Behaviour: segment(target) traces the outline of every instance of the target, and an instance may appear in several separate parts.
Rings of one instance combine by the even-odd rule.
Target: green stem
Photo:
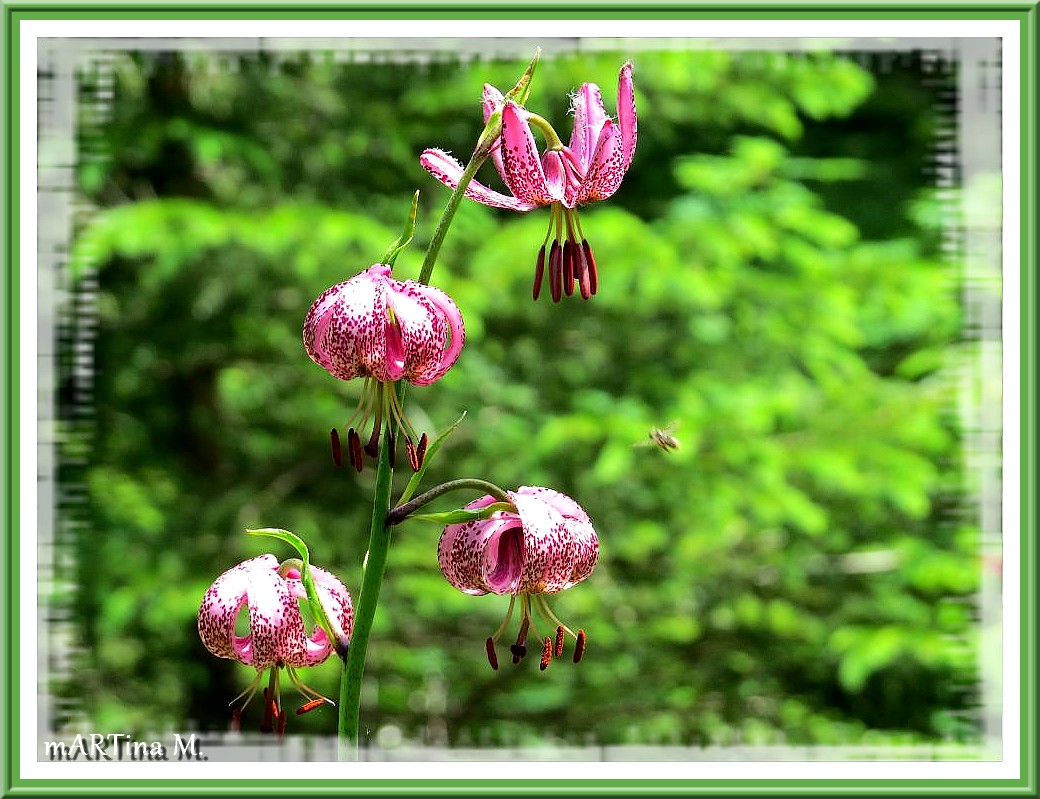
[[[353,632],[340,686],[339,719],[339,759],[356,761],[358,756],[360,721],[360,699],[366,653],[386,565],[391,535],[386,520],[390,505],[393,470],[389,462],[389,434],[386,430],[381,438],[377,468],[368,554],[364,570],[362,588],[356,605]]]
[[[389,461],[389,426],[382,438],[379,452],[368,555],[364,571],[362,587],[356,606],[353,632],[348,653],[341,678],[338,731],[340,760],[357,760],[359,756],[360,696],[367,648],[386,565],[390,540],[390,527],[387,520],[390,508],[393,471]],[[479,168],[489,156],[491,146],[501,130],[501,114],[497,112],[490,116],[459,182],[448,201],[426,252],[419,278],[419,283],[428,284],[442,244],[467,187]],[[524,102],[540,53],[540,48],[519,82],[508,95]],[[399,382],[396,387],[399,402],[403,408],[405,383]]]
[[[433,236],[427,249],[418,282],[428,284],[442,244],[458,207],[463,199],[466,188],[488,156],[487,152],[482,153],[478,151],[474,152],[461,177],[458,185],[449,198]]]
[[[472,478],[462,478],[443,483],[418,496],[406,503],[398,506],[389,512],[387,519],[387,524],[393,526],[403,521],[408,515],[442,495],[452,491],[468,489],[473,489],[485,492],[506,503],[512,503],[512,499],[505,491],[491,483],[480,479]]]

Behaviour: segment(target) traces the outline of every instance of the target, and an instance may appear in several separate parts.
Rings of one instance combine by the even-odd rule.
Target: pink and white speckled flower
[[[285,719],[278,687],[280,670],[284,668],[291,682],[308,701],[300,710],[308,710],[330,701],[308,688],[298,677],[295,669],[320,664],[333,652],[333,644],[318,624],[308,636],[298,602],[307,596],[300,578],[299,561],[290,560],[280,564],[274,555],[266,554],[243,562],[220,575],[209,588],[203,598],[198,615],[199,636],[208,650],[219,657],[235,659],[258,670],[250,686],[231,703],[245,697],[245,702],[232,713],[235,725],[258,687],[266,670],[271,670],[268,686],[265,690],[265,712],[261,731],[284,730]],[[312,565],[310,569],[320,599],[337,637],[348,641],[353,627],[353,607],[349,592],[335,575]],[[236,634],[236,624],[243,610],[247,610],[248,632],[244,636]]]
[[[538,299],[546,265],[546,246],[553,235],[548,255],[550,290],[554,302],[573,294],[575,280],[584,299],[596,293],[598,276],[595,259],[579,222],[577,207],[609,197],[616,192],[632,162],[637,140],[637,118],[630,62],[620,69],[617,100],[618,117],[616,123],[606,114],[598,85],[585,82],[571,99],[574,123],[569,145],[564,145],[547,122],[507,99],[494,87],[486,84],[482,103],[485,123],[496,109],[502,109],[502,134],[491,156],[512,197],[471,180],[464,195],[485,205],[523,212],[547,205],[551,207],[550,227],[538,255],[533,294]],[[442,150],[426,149],[419,158],[422,166],[443,183],[455,189],[464,171],[460,163]],[[531,128],[533,123],[547,138],[547,150],[540,157]]]
[[[521,624],[517,642],[510,647],[515,664],[526,655],[526,636],[533,626],[540,641],[533,611],[537,611],[556,632],[555,640],[544,637],[541,668],[546,668],[552,657],[562,656],[565,634],[576,638],[575,663],[580,660],[585,648],[585,631],[574,633],[553,614],[544,596],[570,588],[590,575],[598,559],[599,550],[598,537],[588,516],[579,504],[568,496],[548,488],[523,486],[508,494],[516,510],[498,510],[486,519],[450,525],[444,528],[438,547],[438,559],[441,571],[452,585],[467,594],[509,594],[511,599],[506,618],[498,630],[486,642],[488,657],[493,668],[498,669],[494,645],[509,624],[518,596],[521,604]],[[485,496],[465,506],[467,510],[478,510],[499,501],[490,496]]]
[[[410,462],[417,471],[421,463],[427,436],[417,437],[398,404],[395,391],[386,385],[402,379],[423,387],[441,378],[457,360],[466,336],[459,308],[442,290],[412,281],[399,281],[391,277],[391,266],[376,264],[350,279],[326,290],[313,302],[303,325],[303,343],[310,359],[340,380],[362,377],[366,380],[356,413],[349,424],[349,452],[352,464],[361,471],[362,461],[360,437],[352,424],[357,418],[361,428],[374,413],[375,421],[370,439],[364,450],[373,457],[377,455],[380,430],[384,419],[395,421],[391,429],[405,434]],[[333,448],[339,464],[338,435],[334,431]],[[395,450],[391,433],[391,457]]]

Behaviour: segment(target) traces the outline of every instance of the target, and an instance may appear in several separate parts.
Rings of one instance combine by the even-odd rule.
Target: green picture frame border
[[[4,276],[1,282],[3,382],[2,401],[4,452],[0,473],[4,504],[3,579],[3,655],[0,672],[3,689],[2,796],[89,795],[205,795],[217,789],[223,795],[305,794],[310,795],[414,795],[525,794],[537,789],[532,780],[301,779],[100,779],[73,785],[67,780],[31,780],[20,777],[18,666],[20,573],[19,491],[22,480],[35,478],[19,474],[19,295],[22,278],[19,259],[19,38],[22,23],[31,20],[85,19],[383,19],[396,16],[411,19],[573,18],[577,13],[607,19],[773,19],[1007,20],[1017,22],[1020,32],[1021,64],[1020,148],[1021,170],[1020,311],[1021,561],[1016,565],[1022,585],[1020,627],[1021,775],[1013,780],[803,779],[762,781],[750,779],[657,780],[567,780],[557,776],[538,793],[564,792],[573,795],[805,794],[1036,795],[1036,498],[1036,375],[1037,62],[1038,2],[861,2],[857,3],[763,2],[559,2],[393,2],[212,2],[51,3],[44,1],[1,2],[3,49]]]

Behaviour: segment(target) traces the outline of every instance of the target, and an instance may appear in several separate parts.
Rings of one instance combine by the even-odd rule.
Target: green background
[[[436,566],[437,528],[414,521],[397,529],[370,650],[361,721],[371,740],[459,746],[568,744],[858,744],[977,740],[979,540],[965,480],[955,374],[977,351],[965,332],[957,266],[939,258],[941,226],[951,220],[934,193],[933,152],[956,75],[911,53],[891,63],[828,54],[691,51],[546,56],[528,104],[568,136],[567,95],[585,80],[599,83],[612,113],[619,64],[632,56],[641,133],[634,164],[616,196],[581,213],[600,268],[600,292],[592,301],[530,302],[530,281],[549,213],[516,214],[463,204],[433,276],[463,309],[469,338],[457,366],[437,385],[407,392],[412,423],[434,432],[469,413],[433,464],[426,485],[459,476],[556,487],[584,504],[601,535],[601,561],[591,579],[554,600],[556,614],[590,635],[585,661],[489,669],[482,646],[505,612],[505,598],[463,596],[445,583]],[[363,63],[322,53],[286,54],[117,54],[111,100],[97,69],[82,70],[78,182],[85,208],[70,261],[98,278],[93,421],[77,422],[81,390],[71,337],[62,349],[63,483],[87,485],[88,508],[62,507],[65,518],[85,517],[89,531],[60,542],[77,549],[73,591],[50,599],[71,606],[82,646],[73,680],[54,679],[53,691],[71,700],[58,726],[144,733],[163,728],[226,729],[229,702],[250,680],[250,669],[208,655],[194,631],[198,602],[214,576],[270,546],[242,534],[245,527],[284,526],[308,540],[314,561],[358,589],[374,474],[333,469],[326,436],[353,414],[359,383],[339,383],[306,359],[299,336],[304,314],[319,292],[376,262],[398,233],[414,188],[421,190],[416,242],[394,267],[397,278],[413,277],[448,192],[420,169],[417,154],[430,145],[468,154],[479,128],[481,83],[511,86],[525,60],[459,63],[445,52],[429,63],[377,55]],[[682,447],[673,453],[639,445],[651,429],[673,423]],[[289,720],[293,731],[333,734],[334,714],[327,711]],[[304,678],[334,697],[339,666],[332,661]],[[489,165],[480,178],[501,188]]]

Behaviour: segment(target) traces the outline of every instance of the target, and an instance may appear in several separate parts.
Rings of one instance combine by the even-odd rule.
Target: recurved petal
[[[385,266],[375,265],[369,269],[349,280],[329,288],[313,303],[304,323],[303,338],[306,351],[313,361],[338,378],[348,380],[360,375],[375,375],[381,367],[385,354],[385,302],[383,287]]]
[[[511,512],[498,512],[489,519],[446,526],[443,532],[438,547],[438,560],[443,575],[455,587],[465,593],[478,595],[490,592],[498,594],[516,593],[520,583],[523,560],[523,534],[519,517]],[[495,501],[491,496],[465,506],[469,509],[481,508]]]
[[[615,126],[609,118],[603,125],[591,164],[577,196],[578,204],[605,199],[611,196],[620,185],[627,170],[620,140]]]
[[[386,382],[403,378],[411,380],[417,375],[424,375],[436,369],[443,351],[446,332],[445,325],[434,307],[422,295],[414,284],[392,281],[387,292],[387,302],[393,313],[392,319],[387,320],[387,336],[386,365],[382,379]]]
[[[427,149],[420,155],[420,165],[441,182],[453,189],[457,187],[465,168],[455,159],[443,151],[436,149]],[[495,191],[472,179],[465,190],[465,196],[484,205],[522,212],[529,211],[537,207],[537,203],[524,201]],[[504,166],[500,169],[504,174]]]
[[[563,589],[569,581],[574,566],[575,544],[567,528],[565,518],[540,496],[518,492],[510,492],[523,525],[523,573],[519,590],[530,593],[554,593]]]
[[[235,621],[246,600],[252,577],[257,572],[278,570],[278,560],[273,554],[266,554],[243,562],[221,574],[208,589],[201,603],[197,621],[200,638],[209,651],[220,657],[242,659],[239,654],[243,641],[249,639],[235,637]],[[241,660],[247,664],[251,660]]]
[[[349,640],[353,630],[354,614],[351,595],[342,582],[334,575],[318,567],[311,565],[311,571],[318,593],[334,627],[334,632],[340,633]]]
[[[599,552],[598,535],[590,522],[576,519],[568,522],[568,528],[574,542],[574,561],[571,573],[563,588],[568,588],[587,578],[592,572],[598,560]]]
[[[553,195],[546,181],[534,138],[527,120],[517,105],[511,101],[506,101],[503,108],[503,118],[502,143],[503,177],[507,186],[515,197],[522,202],[537,205],[546,205],[563,197]]]
[[[446,293],[435,287],[407,281],[405,285],[413,287],[433,308],[435,313],[442,324],[442,330],[446,329],[448,336],[447,343],[442,332],[439,346],[439,357],[437,361],[428,363],[423,371],[417,372],[409,378],[415,385],[426,385],[435,381],[444,375],[454,364],[458,358],[465,341],[465,329],[461,313],[455,303]]]
[[[570,145],[583,167],[583,171],[587,171],[592,159],[601,128],[608,117],[604,108],[599,87],[594,83],[584,83],[572,99],[572,107],[574,115],[574,123]]]
[[[483,92],[482,105],[483,115],[485,124],[487,123],[492,113],[497,109],[501,108],[504,98],[501,92],[495,87],[485,83]],[[504,174],[501,151],[501,137],[499,137],[493,145],[491,152],[491,157],[500,176]]]
[[[307,650],[307,639],[297,597],[292,589],[291,582],[274,571],[262,571],[254,574],[250,584],[248,596],[250,635],[251,640],[248,645],[250,660],[246,661],[258,669],[264,669],[280,661],[290,665],[297,665]]]
[[[618,123],[621,132],[623,164],[626,171],[630,165],[634,155],[637,139],[637,118],[632,79],[632,63],[627,63],[620,69],[618,88]]]

